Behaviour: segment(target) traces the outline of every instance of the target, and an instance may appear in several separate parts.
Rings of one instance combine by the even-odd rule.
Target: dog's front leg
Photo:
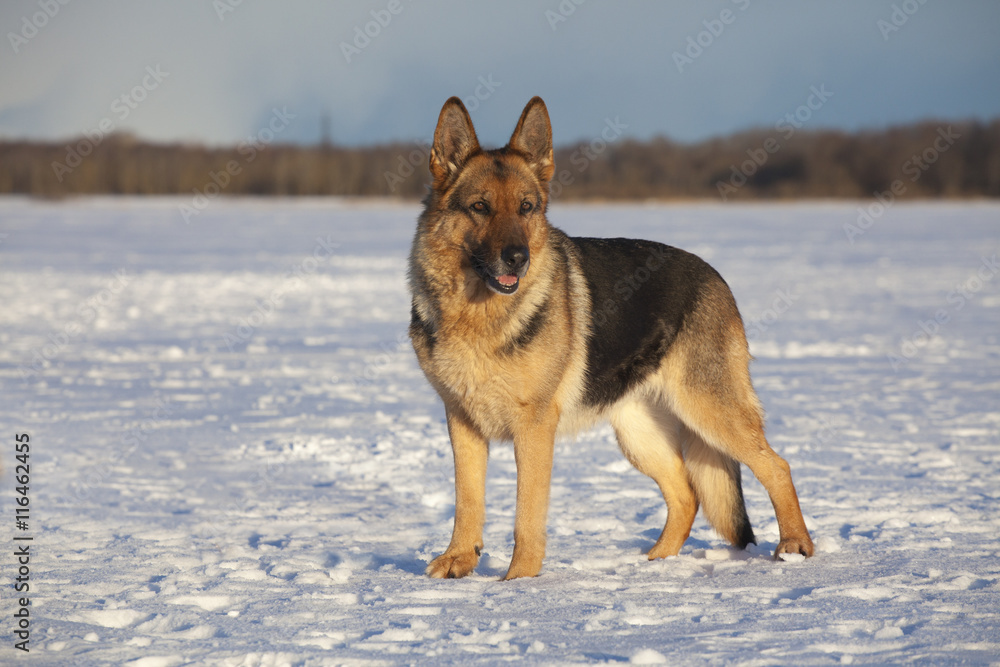
[[[535,422],[521,434],[515,435],[514,446],[517,475],[516,510],[514,536],[515,544],[512,559],[505,580],[523,577],[531,577],[539,575],[545,553],[547,514],[549,499],[555,435],[558,418],[557,411],[552,412]]]
[[[461,411],[448,409],[447,414],[448,427],[454,455],[456,498],[454,528],[451,542],[445,553],[432,560],[426,571],[429,576],[436,578],[458,578],[469,574],[477,565],[483,546],[482,534],[485,518],[485,484],[488,455],[488,441]]]

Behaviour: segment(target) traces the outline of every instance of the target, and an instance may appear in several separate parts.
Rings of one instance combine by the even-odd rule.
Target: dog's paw
[[[479,555],[476,550],[465,553],[453,553],[447,552],[436,558],[429,564],[426,570],[426,574],[433,578],[461,578],[472,572],[478,563]]]
[[[520,578],[531,577],[535,577],[540,573],[541,567],[524,567],[520,566],[516,567],[512,564],[505,576],[503,578],[504,581]]]
[[[812,556],[814,552],[814,547],[812,541],[807,535],[803,537],[794,537],[781,539],[774,553],[774,560],[780,560],[783,554],[790,554],[801,555],[807,558]]]
[[[508,571],[502,580],[510,580],[518,578],[538,576],[542,568],[544,552],[528,554],[519,554],[515,547],[515,553],[510,564]]]
[[[683,543],[679,544],[673,544],[661,538],[646,554],[649,560],[662,559],[678,555],[680,548]]]

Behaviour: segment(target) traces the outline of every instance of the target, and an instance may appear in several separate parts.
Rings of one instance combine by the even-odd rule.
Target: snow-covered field
[[[650,563],[641,555],[658,537],[667,511],[653,483],[623,462],[607,426],[557,445],[546,564],[538,579],[498,582],[511,556],[515,473],[510,446],[493,447],[489,472],[485,555],[475,575],[462,580],[430,580],[422,570],[448,544],[453,509],[451,456],[440,404],[419,371],[405,334],[410,312],[403,271],[417,206],[328,200],[217,200],[185,225],[176,200],[83,199],[54,202],[0,199],[0,416],[4,470],[0,496],[0,664],[234,665],[451,664],[526,662],[533,664],[637,663],[782,665],[1000,663],[1000,280],[1000,205],[993,203],[898,203],[858,225],[859,208],[873,202],[745,205],[554,205],[549,218],[572,235],[643,236],[693,250],[719,269],[735,292],[752,338],[755,382],[767,411],[770,442],[789,461],[818,554],[805,562],[773,562],[777,527],[763,488],[744,471],[749,512],[762,545],[742,553],[729,548],[700,519],[680,556]],[[16,651],[16,546],[30,543],[30,655]],[[31,434],[28,531],[15,530],[15,434]]]

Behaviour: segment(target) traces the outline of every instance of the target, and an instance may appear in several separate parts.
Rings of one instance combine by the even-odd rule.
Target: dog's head
[[[529,272],[533,253],[545,246],[549,228],[545,216],[548,200],[549,183],[554,171],[551,127],[544,101],[535,96],[525,108],[507,146],[493,150],[482,150],[468,113],[460,99],[453,97],[446,102],[439,116],[429,162],[433,183],[423,220],[432,245],[442,252],[460,252],[463,269],[474,274],[493,294],[514,295]]]

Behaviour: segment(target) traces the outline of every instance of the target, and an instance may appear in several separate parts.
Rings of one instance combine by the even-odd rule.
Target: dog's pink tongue
[[[507,275],[497,276],[497,281],[501,284],[508,287],[513,285],[518,282],[518,276],[511,274]]]

